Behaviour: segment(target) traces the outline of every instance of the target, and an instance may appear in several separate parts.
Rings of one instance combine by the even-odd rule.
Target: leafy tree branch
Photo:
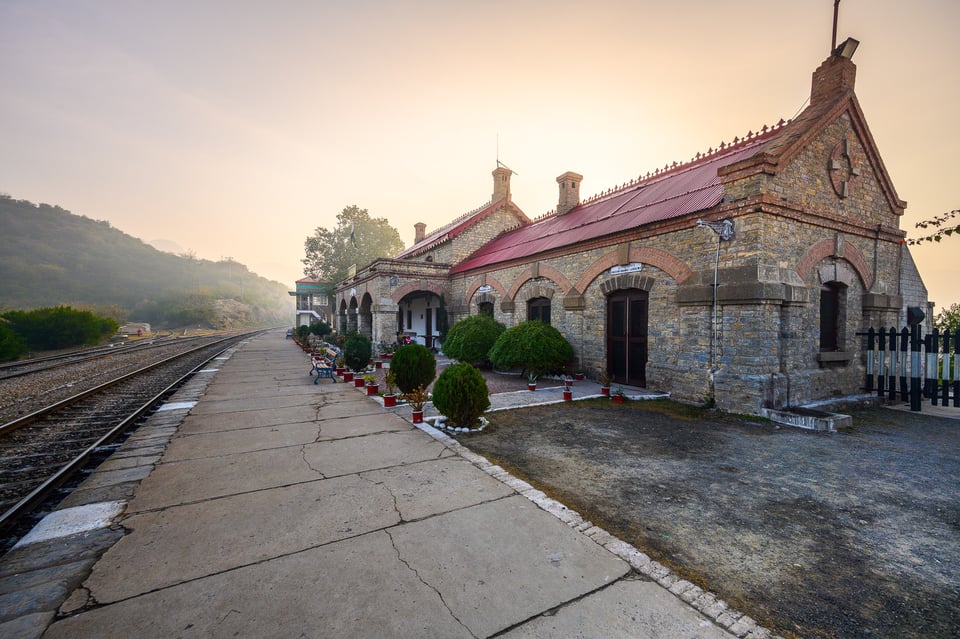
[[[960,208],[949,212],[941,216],[937,216],[930,219],[921,221],[915,224],[915,228],[926,230],[929,229],[937,229],[936,231],[927,235],[906,240],[908,245],[916,245],[926,242],[940,242],[944,237],[948,237],[954,234],[960,235],[960,224],[954,224],[951,220],[960,216]]]

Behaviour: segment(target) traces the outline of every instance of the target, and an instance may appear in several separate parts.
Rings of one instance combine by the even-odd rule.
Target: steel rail
[[[176,356],[168,358],[81,393],[17,420],[4,425],[1,433],[10,432],[43,415],[65,407],[97,392],[101,392],[119,383],[178,359],[227,341],[231,342],[215,352],[201,363],[192,368],[140,406],[64,466],[0,516],[0,530],[4,530],[34,508],[86,464],[87,460],[101,448],[108,444],[126,431],[138,419],[166,396],[214,359],[230,348],[237,342],[247,336],[259,333],[255,332],[244,335],[236,335],[206,344]],[[7,428],[16,422],[16,428]]]
[[[112,355],[124,355],[129,353],[138,352],[169,345],[173,342],[173,338],[159,338],[139,344],[132,344],[119,348],[101,347],[79,351],[69,354],[54,355],[31,359],[0,365],[0,381],[42,372],[62,366],[76,364],[103,358]],[[182,338],[188,340],[194,340],[199,338]],[[37,365],[36,368],[28,368],[33,365]]]

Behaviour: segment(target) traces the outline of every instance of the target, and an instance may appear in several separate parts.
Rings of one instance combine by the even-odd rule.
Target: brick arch
[[[441,285],[431,282],[428,283],[420,281],[418,282],[410,282],[403,285],[394,290],[391,296],[392,301],[397,305],[407,294],[419,291],[428,291],[438,296],[446,295],[446,289]]]
[[[524,294],[523,298],[515,301],[521,303],[525,303],[534,298],[546,298],[552,301],[556,294],[555,288],[539,285],[532,287]]]
[[[640,262],[658,268],[674,279],[677,283],[681,283],[694,272],[684,262],[669,253],[659,249],[642,247],[640,248],[631,248],[629,256],[629,262]],[[585,269],[575,286],[576,290],[581,293],[585,291],[596,278],[606,271],[620,263],[615,250],[602,256]]]
[[[804,282],[819,263],[828,257],[836,257],[849,263],[857,274],[865,290],[869,291],[873,285],[873,277],[869,266],[863,255],[856,246],[848,242],[842,242],[837,239],[824,239],[817,242],[806,250],[795,271]]]
[[[465,298],[465,303],[468,307],[471,304],[473,297],[480,286],[486,284],[494,288],[499,294],[501,299],[508,299],[508,294],[504,286],[495,278],[488,275],[489,276],[477,278],[468,288]]]
[[[650,293],[656,282],[654,278],[637,273],[629,273],[620,275],[606,280],[601,283],[600,288],[601,292],[604,296],[608,296],[620,290],[633,289],[640,289]]]
[[[549,279],[560,288],[561,292],[565,294],[573,288],[573,285],[565,275],[555,268],[546,264],[538,263],[538,276]],[[513,300],[522,286],[528,281],[534,277],[533,267],[531,266],[520,273],[515,279],[507,295],[506,299]]]

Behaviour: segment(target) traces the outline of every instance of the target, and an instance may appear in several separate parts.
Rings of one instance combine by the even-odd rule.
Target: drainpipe
[[[718,308],[718,278],[720,250],[722,241],[731,241],[734,237],[734,229],[733,220],[729,218],[720,221],[710,222],[697,219],[697,227],[707,227],[716,233],[717,239],[713,288],[712,313],[713,317],[712,322],[713,326],[710,337],[710,365],[709,380],[711,397],[714,397],[714,380],[718,367],[717,347],[719,339]]]

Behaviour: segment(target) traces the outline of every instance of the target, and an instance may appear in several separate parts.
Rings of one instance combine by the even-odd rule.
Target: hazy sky
[[[490,199],[497,155],[517,173],[512,181],[513,200],[532,218],[556,207],[556,176],[570,169],[584,175],[583,198],[798,112],[809,95],[811,73],[829,54],[833,0],[540,0],[274,1],[0,0],[0,190],[20,199],[50,203],[110,224],[145,241],[168,239],[206,259],[234,258],[260,274],[290,285],[302,275],[303,240],[318,226],[332,227],[341,209],[353,203],[389,220],[409,246],[416,221],[432,229]],[[960,95],[960,3],[956,0],[842,0],[838,39],[859,38],[857,94],[894,184],[909,206],[900,226],[914,234],[913,223],[960,207],[956,157]],[[937,308],[960,299],[960,237],[913,251]]]

